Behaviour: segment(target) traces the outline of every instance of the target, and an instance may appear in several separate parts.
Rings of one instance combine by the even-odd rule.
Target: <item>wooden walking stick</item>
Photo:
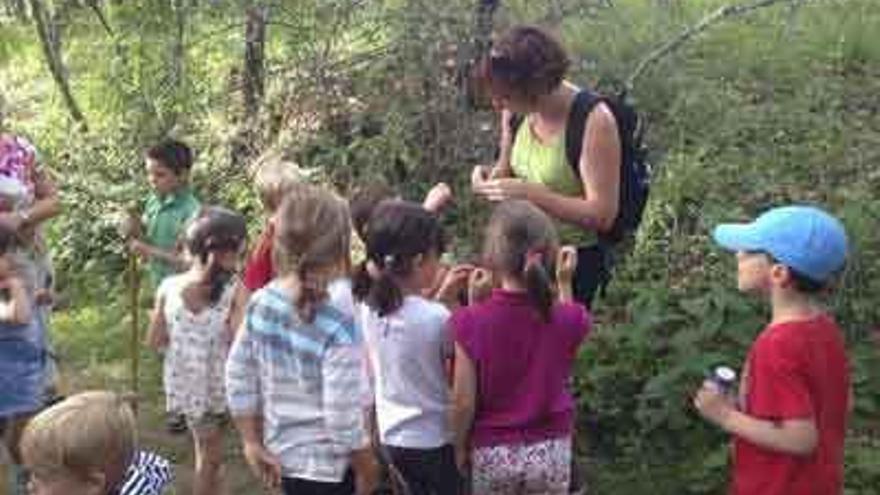
[[[138,408],[140,349],[140,309],[139,305],[140,293],[140,273],[138,256],[129,247],[130,240],[139,239],[141,234],[140,221],[136,209],[132,208],[128,210],[122,234],[125,241],[127,256],[126,280],[128,291],[131,322],[130,347],[130,391],[132,399],[130,404],[136,415]]]

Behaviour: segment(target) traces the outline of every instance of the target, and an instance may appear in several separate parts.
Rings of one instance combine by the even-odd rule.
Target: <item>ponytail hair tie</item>
[[[372,260],[368,260],[365,265],[365,269],[370,279],[374,280],[378,280],[381,276],[382,270],[377,263]]]
[[[544,256],[543,250],[533,249],[526,252],[525,259],[524,267],[527,267],[533,264],[537,264],[542,265]]]

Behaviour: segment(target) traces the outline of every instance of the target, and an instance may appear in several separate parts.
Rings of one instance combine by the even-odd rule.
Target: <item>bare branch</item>
[[[102,10],[98,0],[89,0],[85,3],[87,3],[88,7],[93,11],[98,18],[102,26],[106,32],[110,36],[114,38],[115,34],[107,19]]]
[[[46,10],[41,0],[29,0],[35,25],[49,70],[59,89],[72,119],[79,125],[80,129],[84,131],[88,130],[86,120],[77,103],[72,93],[64,65],[61,59],[61,53],[54,53],[46,20]]]
[[[697,23],[689,27],[673,38],[667,41],[650,53],[638,63],[635,69],[627,79],[625,85],[627,92],[631,90],[637,80],[649,67],[677,49],[686,42],[715,24],[732,17],[744,15],[758,9],[776,4],[797,2],[799,0],[758,0],[748,3],[722,6],[702,19]]]

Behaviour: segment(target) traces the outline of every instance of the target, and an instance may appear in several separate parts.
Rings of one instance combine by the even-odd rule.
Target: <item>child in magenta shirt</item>
[[[591,324],[588,312],[582,305],[556,301],[552,273],[558,250],[557,236],[551,220],[537,208],[524,201],[509,201],[498,205],[489,223],[484,248],[484,259],[501,285],[485,301],[456,311],[450,321],[455,341],[455,371],[453,393],[453,426],[455,431],[457,460],[462,468],[470,461],[474,494],[567,493],[569,486],[574,403],[568,388],[572,366],[579,346],[589,331]]]

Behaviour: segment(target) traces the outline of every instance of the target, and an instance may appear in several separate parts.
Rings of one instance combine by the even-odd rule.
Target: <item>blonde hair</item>
[[[23,459],[28,468],[38,476],[49,477],[73,475],[85,480],[97,472],[103,474],[108,487],[122,479],[127,466],[135,452],[136,444],[136,422],[132,410],[122,397],[110,391],[87,391],[70,397],[43,411],[30,420],[22,436],[20,445]]]
[[[267,152],[251,166],[251,173],[255,188],[262,202],[268,210],[275,211],[280,205],[281,199],[290,191],[306,181],[306,177],[297,164],[277,152]]]
[[[308,322],[313,321],[317,307],[327,296],[327,285],[331,278],[339,274],[339,270],[349,266],[351,230],[351,220],[346,202],[331,192],[314,186],[306,186],[297,188],[286,195],[279,206],[274,243],[274,260],[280,276],[294,275],[298,281],[294,302],[301,318]]]

